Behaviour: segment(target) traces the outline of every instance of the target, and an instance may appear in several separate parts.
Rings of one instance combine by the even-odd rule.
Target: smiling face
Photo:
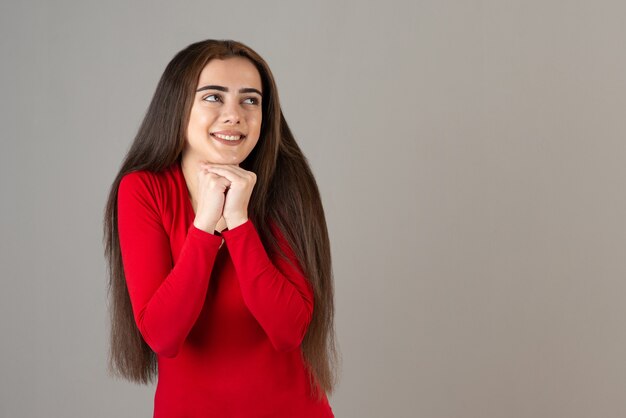
[[[262,117],[262,83],[260,75],[254,64],[244,57],[232,57],[225,59],[213,59],[201,70],[190,115],[182,158],[187,161],[223,164],[240,164],[252,151],[259,139]]]

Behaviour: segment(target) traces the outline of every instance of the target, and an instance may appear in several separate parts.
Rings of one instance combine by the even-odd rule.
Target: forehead
[[[260,75],[254,64],[246,58],[242,57],[231,57],[226,59],[213,59],[206,64],[200,74],[198,82],[198,87],[211,84],[222,85],[220,86],[237,88],[242,87],[252,87],[262,91],[262,84]]]

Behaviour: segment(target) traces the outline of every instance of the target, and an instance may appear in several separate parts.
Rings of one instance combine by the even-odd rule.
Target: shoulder
[[[122,202],[130,200],[138,200],[144,203],[150,203],[151,206],[160,208],[167,199],[173,189],[174,180],[172,171],[170,167],[160,171],[142,170],[137,170],[129,172],[123,175],[118,186],[118,201]]]
[[[122,177],[119,184],[119,190],[135,190],[139,191],[144,190],[149,190],[154,192],[160,189],[164,189],[168,187],[168,185],[174,182],[174,174],[171,166],[159,171],[143,170],[137,170],[126,173]]]
[[[145,187],[151,183],[151,172],[144,170],[139,170],[137,171],[132,171],[125,174],[122,177],[119,185],[120,189],[139,188]]]
[[[120,181],[118,189],[118,198],[121,200],[125,200],[131,198],[155,196],[155,191],[157,183],[155,180],[154,174],[146,170],[137,170],[139,171],[134,171],[124,174]]]

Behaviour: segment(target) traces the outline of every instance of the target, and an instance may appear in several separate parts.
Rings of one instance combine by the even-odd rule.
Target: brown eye
[[[258,99],[254,97],[250,97],[244,100],[246,100],[246,101],[250,100],[253,102],[248,104],[255,104],[255,105],[259,103]]]
[[[212,95],[207,96],[202,100],[209,102],[217,102],[214,100],[206,100],[212,97],[219,98],[220,96],[216,94],[212,94]]]

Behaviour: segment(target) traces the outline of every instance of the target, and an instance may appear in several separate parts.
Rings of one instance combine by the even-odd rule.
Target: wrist
[[[248,217],[247,216],[243,216],[241,217],[225,219],[228,230],[233,229],[243,224],[248,221]]]
[[[193,225],[197,228],[211,234],[214,234],[217,222],[205,222],[197,220],[194,220]]]

